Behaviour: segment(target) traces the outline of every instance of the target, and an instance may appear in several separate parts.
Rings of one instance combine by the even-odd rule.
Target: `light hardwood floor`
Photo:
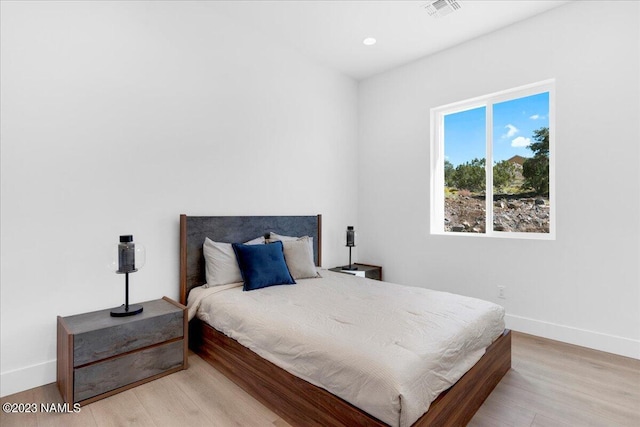
[[[525,426],[547,427],[576,426],[640,426],[640,361],[613,355],[514,332],[512,338],[512,368],[485,402],[469,425],[474,427]],[[1,427],[20,426],[217,426],[289,426],[286,422],[256,401],[196,355],[192,353],[189,358],[190,368],[83,407],[79,413],[63,414],[39,413],[31,414],[0,414]],[[44,386],[2,398],[1,402],[46,403],[63,402],[54,383]]]

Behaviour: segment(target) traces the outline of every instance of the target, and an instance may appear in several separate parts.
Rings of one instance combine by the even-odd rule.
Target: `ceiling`
[[[359,80],[415,60],[479,36],[513,24],[567,3],[569,1],[521,0],[456,0],[460,6],[458,10],[437,18],[430,16],[425,6],[434,1],[218,1],[209,3],[213,8],[240,24],[251,28],[266,38],[295,49],[315,61],[340,71],[347,75]],[[373,36],[378,42],[372,46],[364,46],[363,39]]]

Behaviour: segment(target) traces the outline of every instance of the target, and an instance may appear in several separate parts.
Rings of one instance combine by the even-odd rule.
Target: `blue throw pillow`
[[[289,271],[285,261],[282,242],[278,241],[269,244],[250,245],[235,243],[231,246],[233,246],[244,283],[243,290],[248,291],[276,285],[296,284]]]

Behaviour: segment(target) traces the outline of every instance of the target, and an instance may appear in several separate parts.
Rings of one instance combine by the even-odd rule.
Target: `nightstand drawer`
[[[76,367],[115,356],[183,336],[183,316],[181,312],[166,313],[166,302],[159,300],[145,304],[144,311],[135,318],[118,318],[105,315],[102,320],[104,324],[101,328],[76,333],[74,337],[74,354],[73,366]],[[81,315],[75,320],[77,324],[81,324]]]
[[[133,383],[137,381],[163,373],[171,369],[183,367],[183,342],[179,340],[174,342],[161,345],[79,368],[74,371],[74,402],[78,402],[89,398]]]
[[[186,307],[164,296],[164,299],[142,302],[143,311],[133,316],[123,317],[112,317],[109,309],[65,317],[58,316],[57,339],[57,384],[64,401],[84,405],[155,379],[187,368],[188,325]]]

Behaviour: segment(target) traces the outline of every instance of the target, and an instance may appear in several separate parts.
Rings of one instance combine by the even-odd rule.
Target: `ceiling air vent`
[[[445,16],[461,8],[459,1],[453,0],[436,0],[423,4],[423,6],[427,11],[430,16],[437,18]]]

